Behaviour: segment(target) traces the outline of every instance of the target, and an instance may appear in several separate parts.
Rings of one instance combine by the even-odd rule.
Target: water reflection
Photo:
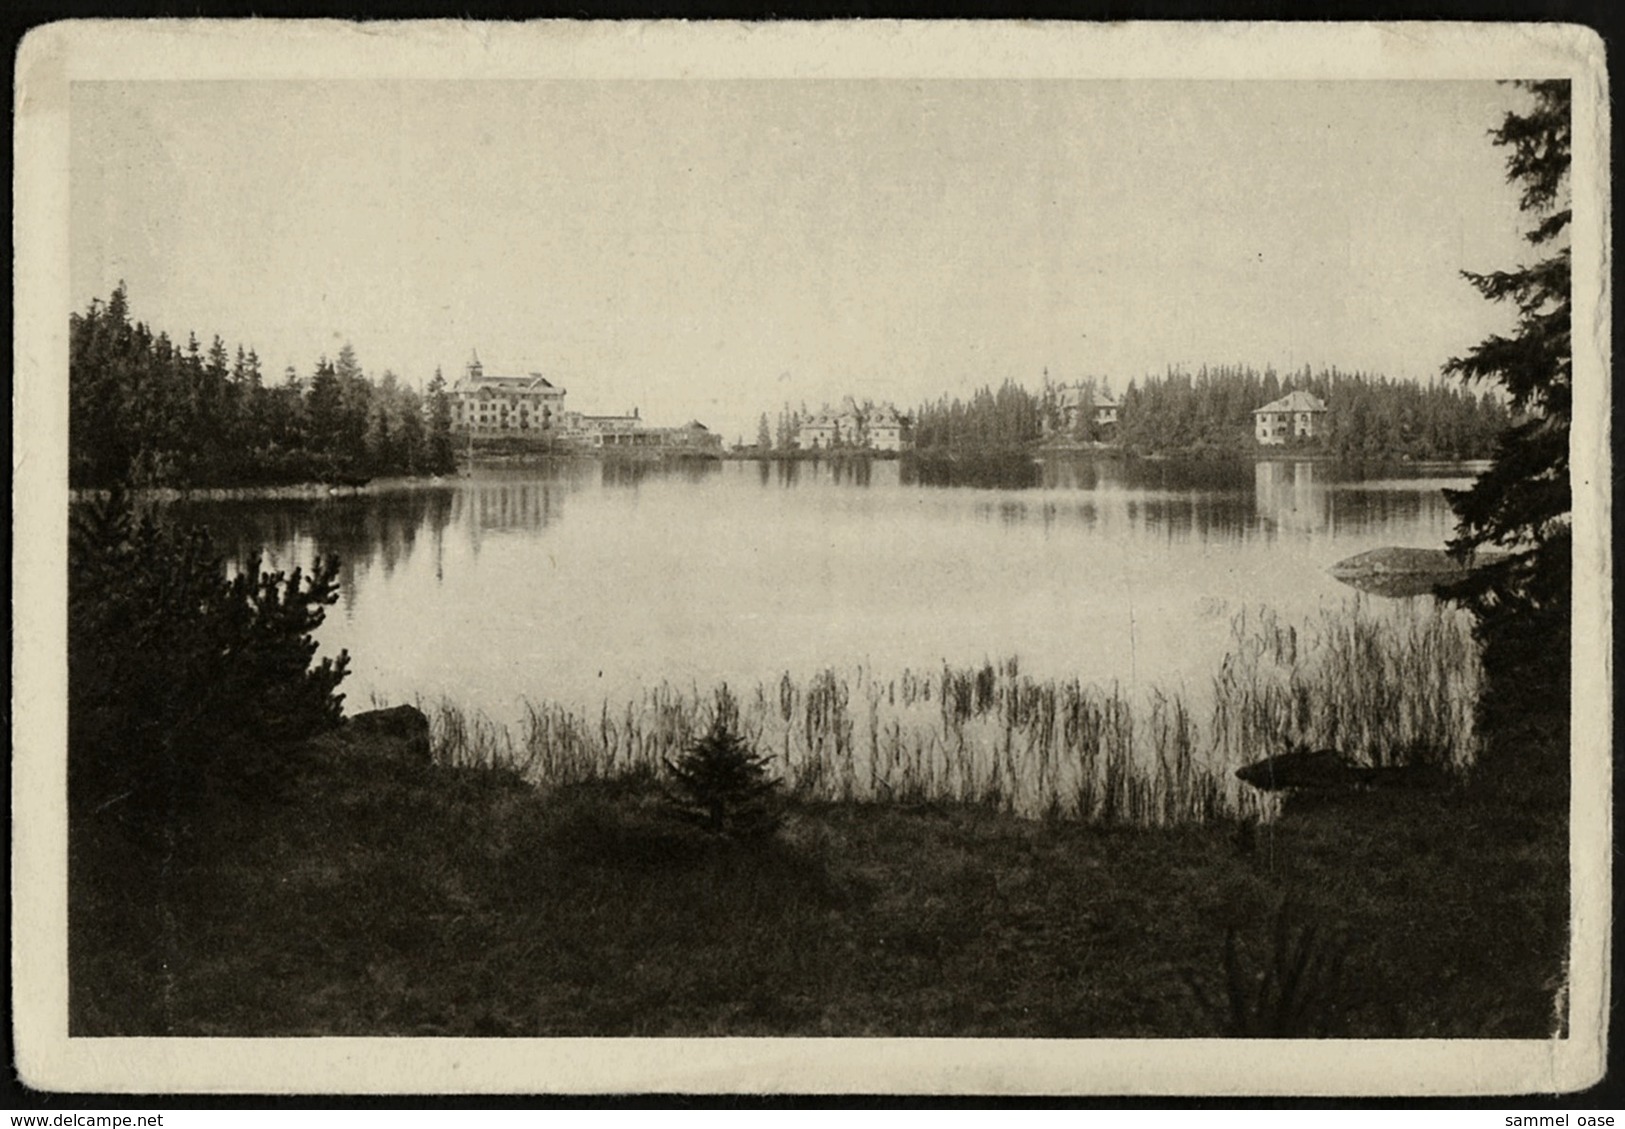
[[[458,516],[458,495],[450,487],[319,498],[274,498],[176,502],[169,511],[177,522],[207,526],[219,554],[237,565],[258,554],[267,568],[307,567],[318,557],[336,555],[340,562],[339,579],[346,605],[355,598],[358,579],[377,567],[385,579],[409,563],[421,540],[428,539],[438,552],[446,529]]]
[[[560,515],[563,494],[571,487],[550,482],[472,482],[455,494],[454,520],[467,522],[475,536],[485,532],[507,532],[519,530],[538,530],[546,527]]]
[[[1044,484],[1044,465],[1024,453],[945,457],[929,455],[906,457],[900,463],[900,480],[902,484],[935,487],[968,487],[982,489],[1030,489]]]
[[[861,663],[889,672],[1017,656],[1037,674],[1097,681],[1183,679],[1204,685],[1223,658],[1231,615],[1259,604],[1301,615],[1348,593],[1325,569],[1338,560],[1381,545],[1442,546],[1453,520],[1438,487],[1467,481],[1386,471],[1382,476],[1302,460],[1208,462],[1022,458],[971,462],[841,459],[658,463],[572,461],[531,467],[482,468],[472,477],[332,497],[187,503],[176,516],[209,524],[223,553],[239,561],[265,546],[268,564],[287,569],[325,553],[341,557],[342,604],[321,631],[324,652],[346,646],[356,658],[352,700],[450,696],[509,717],[525,695],[586,706],[627,701],[666,678],[703,687],[724,681],[748,687],[789,670],[802,677],[831,665]]]
[[[876,460],[864,458],[819,458],[762,460],[757,463],[759,484],[765,487],[775,482],[782,487],[809,485],[831,485],[862,488],[896,486],[899,481],[898,461],[894,460]]]
[[[1324,483],[1317,480],[1317,465],[1311,462],[1288,463],[1261,461],[1255,467],[1254,493],[1256,510],[1260,518],[1277,529],[1302,532],[1323,530],[1328,527],[1331,518],[1330,495]]]
[[[970,517],[1010,528],[1033,522],[1046,531],[1072,527],[1112,535],[1154,535],[1165,542],[1274,540],[1280,537],[1346,536],[1398,525],[1441,520],[1446,504],[1428,477],[1362,477],[1359,470],[1308,461],[1212,461],[1203,463],[1077,458],[1022,458],[865,460],[855,459],[760,460],[752,467],[712,460],[558,462],[540,466],[482,471],[474,477],[359,494],[313,498],[268,498],[175,503],[178,518],[208,524],[222,554],[236,561],[264,548],[278,567],[305,564],[317,555],[338,554],[347,583],[376,565],[387,579],[427,537],[440,553],[445,532],[454,525],[476,555],[490,536],[536,535],[563,520],[568,498],[586,491],[621,491],[661,483],[661,504],[683,508],[697,503],[685,486],[751,478],[768,497],[782,489],[884,490],[967,490],[960,498]],[[1459,485],[1467,481],[1458,467],[1438,485]]]
[[[599,468],[598,478],[602,485],[617,487],[637,487],[650,480],[670,480],[690,482],[700,482],[715,476],[721,472],[721,460],[700,458],[671,458],[667,459],[607,459],[597,464]]]

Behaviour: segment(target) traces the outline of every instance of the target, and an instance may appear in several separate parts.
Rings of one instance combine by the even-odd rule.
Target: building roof
[[[1280,398],[1255,410],[1254,414],[1269,412],[1323,412],[1328,410],[1325,403],[1307,391],[1295,390]]]
[[[523,376],[508,376],[476,374],[466,374],[456,382],[455,388],[474,390],[482,388],[490,388],[498,390],[553,390],[557,387],[540,374],[531,374]]]
[[[1055,403],[1063,409],[1077,407],[1081,405],[1086,385],[1082,383],[1058,385],[1055,390]],[[1120,402],[1097,386],[1091,390],[1092,407],[1120,407]]]

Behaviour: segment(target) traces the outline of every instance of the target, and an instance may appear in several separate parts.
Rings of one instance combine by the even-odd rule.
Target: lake
[[[881,679],[1017,657],[1023,674],[1144,690],[1206,687],[1232,644],[1232,621],[1266,607],[1292,623],[1358,598],[1325,570],[1347,556],[1384,545],[1442,547],[1454,524],[1441,488],[1466,486],[1475,468],[1454,465],[1374,472],[1296,460],[1200,462],[1023,457],[971,468],[903,462],[696,462],[668,465],[576,461],[483,470],[457,480],[389,484],[369,493],[319,498],[185,502],[183,516],[208,523],[224,551],[238,560],[263,545],[268,563],[287,568],[333,552],[342,558],[342,598],[319,633],[323,654],[350,651],[352,674],[343,688],[352,712],[377,702],[450,700],[505,724],[521,718],[527,701],[560,704],[591,717],[668,682],[704,693],[724,681],[737,689],[860,668]]]

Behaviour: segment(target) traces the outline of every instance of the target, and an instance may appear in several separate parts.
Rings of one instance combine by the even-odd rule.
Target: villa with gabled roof
[[[1300,388],[1255,410],[1255,439],[1262,445],[1283,445],[1291,438],[1311,438],[1323,432],[1327,405],[1317,397]]]
[[[869,448],[877,451],[898,452],[904,450],[907,422],[889,402],[873,413],[867,422],[866,431]]]
[[[849,396],[844,398],[839,410],[831,411],[827,406],[816,415],[800,425],[796,438],[796,446],[803,450],[823,450],[836,449],[899,452],[908,448],[910,443],[908,418],[900,413],[889,403],[868,411],[859,408],[853,398]]]
[[[1084,416],[1087,403],[1087,418],[1098,428],[1106,428],[1119,422],[1122,403],[1103,390],[1095,389],[1093,381],[1058,386],[1055,391],[1055,400],[1058,422],[1052,425],[1047,417],[1044,422],[1046,432],[1058,428],[1069,433],[1076,431]]]

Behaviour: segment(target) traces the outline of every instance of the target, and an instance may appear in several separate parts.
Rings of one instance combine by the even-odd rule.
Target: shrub
[[[338,723],[343,699],[335,690],[347,673],[347,654],[311,666],[316,647],[312,634],[337,596],[337,560],[320,560],[310,573],[261,572],[255,557],[231,576],[204,529],[180,528],[139,513],[126,495],[116,490],[109,498],[83,506],[72,517],[69,550],[69,792],[76,814],[123,804],[130,813],[174,812],[208,785],[243,773],[246,753],[275,747]]]
[[[1197,979],[1187,971],[1186,980],[1202,1009],[1220,1022],[1228,1036],[1248,1038],[1327,1038],[1347,1035],[1349,1015],[1358,1006],[1361,996],[1347,970],[1349,947],[1346,938],[1325,936],[1314,923],[1295,926],[1289,905],[1283,900],[1272,920],[1269,955],[1253,971],[1246,968],[1238,943],[1238,930],[1233,926],[1226,930],[1223,958],[1227,1008],[1215,1007]]]
[[[777,829],[779,818],[777,795],[779,781],[769,775],[767,759],[755,754],[737,730],[737,711],[725,686],[718,694],[715,715],[709,730],[674,761],[664,760],[671,782],[667,795],[668,807],[679,817],[710,833],[740,839],[763,839]]]

